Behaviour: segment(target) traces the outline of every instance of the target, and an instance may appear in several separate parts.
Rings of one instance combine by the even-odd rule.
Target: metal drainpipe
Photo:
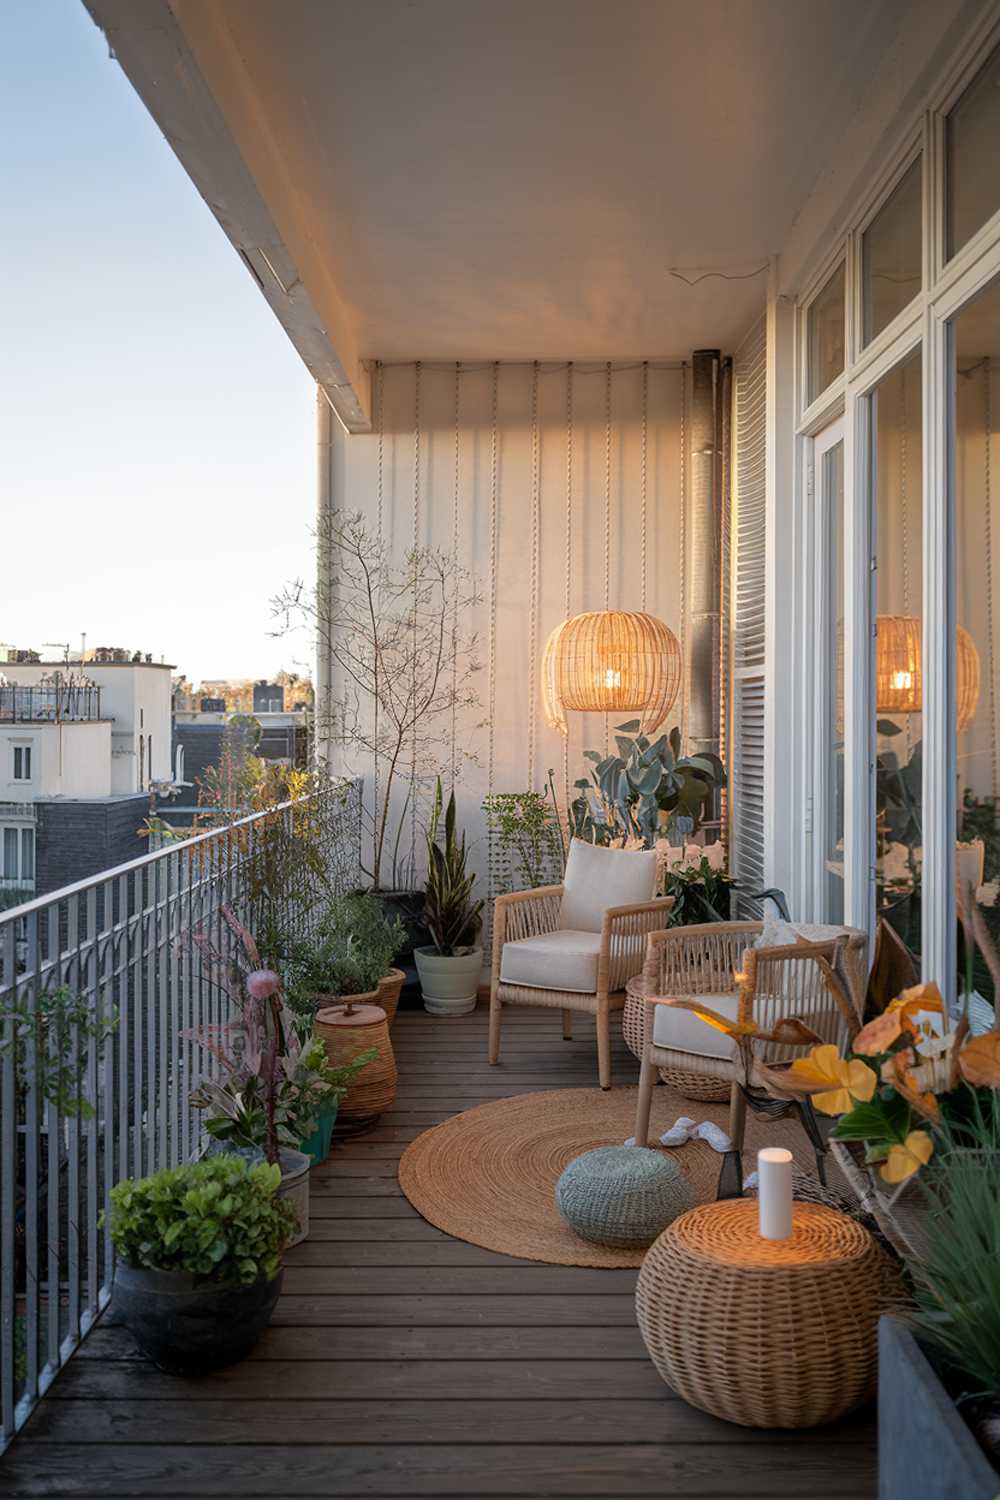
[[[691,476],[689,496],[688,535],[690,539],[688,610],[689,697],[687,743],[690,755],[705,750],[719,753],[721,519],[720,355],[718,350],[699,350],[692,356]]]
[[[324,629],[323,621],[328,618],[330,603],[330,583],[324,539],[334,503],[332,472],[332,432],[333,412],[325,393],[317,385],[317,500],[316,567],[318,616],[316,642],[316,688],[313,712],[313,731],[309,759],[314,767],[321,763],[330,764],[329,720],[332,676],[327,625]]]

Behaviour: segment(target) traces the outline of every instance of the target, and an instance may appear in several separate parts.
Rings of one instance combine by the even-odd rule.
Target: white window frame
[[[23,885],[33,884],[36,878],[37,850],[36,828],[33,822],[22,820],[0,822],[0,884]],[[4,848],[6,841],[6,835],[10,831],[16,833],[17,871],[14,875],[6,871]],[[30,876],[25,876],[23,872],[24,833],[30,834],[32,853],[32,867]]]
[[[796,513],[807,518],[801,530],[801,576],[815,581],[817,547],[808,484],[815,440],[842,413],[844,449],[844,502],[845,921],[872,930],[874,922],[874,706],[871,700],[874,660],[869,397],[882,378],[916,349],[922,350],[922,407],[923,787],[922,970],[953,997],[955,968],[954,844],[956,822],[955,645],[952,377],[950,365],[950,325],[956,314],[1000,275],[1000,208],[950,261],[945,261],[945,117],[1000,42],[1000,23],[994,16],[973,27],[891,154],[826,252],[796,305]],[[861,236],[919,152],[922,156],[922,285],[912,302],[864,348],[861,342]],[[845,372],[807,406],[807,309],[842,256],[846,259]],[[808,648],[800,655],[797,693],[802,791],[800,826],[807,830],[818,752],[812,681],[817,656]],[[817,912],[816,851],[806,830],[792,888],[797,908],[808,917]],[[800,603],[798,638],[808,643],[814,630],[815,602]]]
[[[11,782],[20,785],[30,785],[34,779],[34,742],[29,739],[12,739],[10,743],[11,751]],[[28,775],[17,775],[18,752],[21,752],[21,763],[24,767],[26,751]]]

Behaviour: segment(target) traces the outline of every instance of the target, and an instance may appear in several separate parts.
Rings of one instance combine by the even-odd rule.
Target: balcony
[[[59,680],[56,673],[56,680],[29,686],[0,682],[0,723],[49,723],[98,721],[101,717],[101,689],[93,684]]]

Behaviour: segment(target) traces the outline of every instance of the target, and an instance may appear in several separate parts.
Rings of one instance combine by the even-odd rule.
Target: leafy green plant
[[[444,811],[444,845],[439,844],[438,839],[443,801],[442,784],[438,777],[432,816],[426,831],[427,865],[424,918],[439,956],[450,956],[471,944],[476,937],[484,902],[471,899],[476,877],[466,872],[466,841],[464,831],[459,839],[456,833],[456,812],[454,790],[450,795]]]
[[[279,1166],[262,1163],[251,1166],[237,1157],[220,1155],[120,1183],[111,1190],[110,1230],[117,1254],[132,1267],[185,1272],[219,1284],[250,1283],[276,1276],[282,1254],[298,1224],[294,1207],[274,1195],[282,1177]]]
[[[913,1265],[917,1327],[958,1377],[961,1398],[995,1404],[1000,1400],[1000,1128],[1000,1111],[984,1107],[981,1091],[965,1091],[975,1110],[959,1124],[943,1119],[937,1130],[937,1152],[923,1182],[931,1200],[925,1250],[918,1264]]]
[[[377,1054],[376,1049],[368,1049],[349,1062],[336,1067],[330,1064],[323,1040],[313,1037],[296,1056],[278,1059],[279,1075],[275,1092],[274,1122],[279,1145],[295,1149],[315,1130],[321,1113],[344,1096],[354,1078]],[[268,1134],[266,1102],[258,1076],[252,1074],[241,1082],[234,1076],[222,1083],[206,1080],[191,1095],[192,1104],[206,1111],[205,1129],[212,1139],[238,1147],[266,1151]]]
[[[94,1111],[84,1092],[90,1044],[100,1047],[117,1029],[119,1016],[115,1009],[105,1016],[96,1013],[93,1000],[65,985],[52,990],[14,996],[0,1011],[0,1061],[13,1053],[17,1086],[25,1090],[33,1079],[43,1099],[61,1114],[92,1118]],[[6,1020],[12,1023],[9,1028],[2,1025]]]
[[[346,998],[373,991],[406,943],[406,930],[399,917],[389,920],[378,897],[370,893],[360,893],[338,898],[331,904],[315,939],[295,941],[291,946],[288,968],[290,1000],[298,1015],[311,1017],[316,1009],[311,997],[316,994],[335,994]]]
[[[636,720],[617,726],[615,755],[602,756],[598,751],[583,752],[594,767],[589,776],[573,782],[581,794],[570,805],[570,824],[573,835],[601,845],[636,840],[651,848],[664,833],[682,838],[698,830],[706,805],[726,783],[725,769],[719,757],[707,752],[682,758],[680,734],[676,728],[652,741],[639,733],[640,721]]]
[[[698,862],[685,867],[669,869],[664,879],[664,894],[673,897],[673,906],[670,913],[669,924],[675,926],[730,920],[731,893],[738,883],[726,870],[712,866],[707,856],[702,855]]]
[[[482,804],[488,828],[496,841],[499,884],[503,891],[537,887],[560,880],[565,863],[565,847],[554,794],[554,772],[550,769],[546,791],[542,793],[532,791],[497,793],[487,797]]]

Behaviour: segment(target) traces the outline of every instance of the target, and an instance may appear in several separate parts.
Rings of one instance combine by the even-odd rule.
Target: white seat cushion
[[[574,838],[571,842],[564,879],[559,925],[562,930],[601,932],[604,911],[611,907],[638,904],[652,900],[655,892],[657,869],[656,850],[635,850],[609,849]]]
[[[500,981],[528,987],[594,993],[597,988],[597,971],[601,940],[599,932],[560,929],[549,933],[505,943],[502,951]]]
[[[694,1012],[658,1004],[654,1009],[653,1042],[656,1047],[710,1057],[715,1057],[728,1061],[735,1055],[736,1043],[724,1033],[698,1017]],[[738,1013],[738,996],[734,994],[708,994],[683,998],[702,1001],[707,1007],[734,1021]]]

